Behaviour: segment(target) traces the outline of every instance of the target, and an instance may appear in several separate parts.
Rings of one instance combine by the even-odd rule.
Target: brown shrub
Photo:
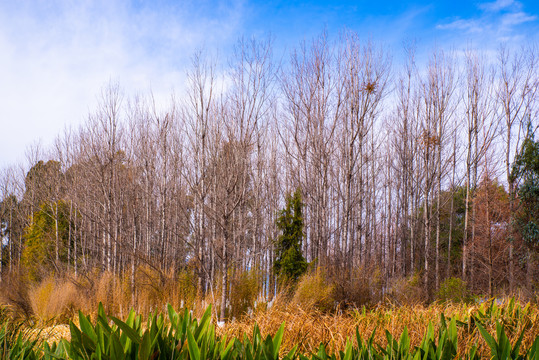
[[[118,309],[114,300],[116,283],[115,275],[110,272],[104,272],[97,278],[97,282],[95,282],[94,297],[94,301],[92,302],[102,303],[106,312],[113,313],[117,313],[119,309]]]
[[[296,288],[294,296],[292,300],[292,304],[306,309],[314,308],[325,312],[330,311],[334,308],[335,303],[334,292],[334,285],[327,280],[325,271],[318,267],[315,271],[305,274],[299,281]]]
[[[32,307],[34,313],[39,319],[44,320],[49,320],[55,315],[51,315],[49,303],[51,297],[54,291],[55,285],[55,281],[53,277],[48,277],[36,285],[32,287],[29,291],[29,295]]]
[[[53,320],[57,323],[67,323],[72,319],[78,310],[86,310],[88,306],[85,301],[86,297],[82,295],[80,290],[68,279],[64,278],[60,279],[55,279],[50,277],[45,279],[40,283],[32,287],[29,292],[30,300],[34,314],[40,320],[46,322]]]
[[[166,285],[164,275],[157,269],[146,266],[139,266],[136,271],[135,279],[136,287],[136,300],[137,310],[144,313],[153,311],[161,304],[165,298]]]
[[[425,304],[427,297],[424,289],[421,285],[421,274],[416,272],[413,276],[405,277],[395,278],[390,281],[390,285],[387,294],[387,298],[390,302],[394,302],[398,305],[408,305]]]
[[[231,314],[232,317],[239,317],[245,314],[250,310],[253,310],[255,301],[258,296],[260,287],[259,284],[258,273],[255,269],[250,271],[241,271],[235,274],[230,285],[232,290],[230,298]]]
[[[13,272],[3,275],[3,280],[0,284],[0,303],[10,307],[13,317],[18,318],[27,318],[33,315],[33,311],[28,291],[29,289],[29,282],[25,273],[19,272]]]
[[[197,288],[197,277],[192,269],[186,269],[179,272],[177,279],[175,289],[177,289],[177,297],[178,303],[176,307],[178,309],[185,307],[192,309],[196,306],[198,289]]]
[[[331,284],[334,284],[334,294],[335,300],[341,308],[356,307],[375,303],[380,300],[382,287],[382,281],[381,272],[377,267],[369,268],[358,268],[350,272],[350,269],[335,267],[331,268],[330,277]]]

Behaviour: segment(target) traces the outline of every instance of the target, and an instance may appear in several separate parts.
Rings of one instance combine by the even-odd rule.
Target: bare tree
[[[334,49],[327,39],[326,34],[322,34],[315,39],[309,47],[304,43],[300,49],[294,51],[291,57],[291,71],[283,76],[282,87],[289,116],[289,127],[293,146],[286,146],[288,153],[294,160],[295,183],[301,186],[306,206],[305,212],[307,232],[307,240],[304,244],[306,248],[309,260],[317,259],[320,265],[327,265],[328,245],[331,232],[329,218],[330,167],[331,155],[333,151],[335,133],[342,106],[341,86],[336,79],[332,64],[334,60]]]
[[[396,215],[396,226],[399,230],[399,245],[395,245],[400,248],[400,274],[405,275],[415,270],[415,240],[416,236],[413,212],[417,210],[417,202],[419,197],[417,194],[418,186],[414,186],[414,178],[419,179],[415,173],[419,167],[418,162],[419,119],[420,94],[417,84],[417,72],[415,66],[415,49],[413,45],[407,44],[405,49],[407,60],[402,73],[396,80],[396,105],[393,126],[393,151],[395,155],[396,190],[398,199]]]
[[[468,250],[468,241],[474,242],[475,230],[475,207],[472,208],[470,217],[470,206],[477,183],[478,175],[478,165],[482,160],[494,140],[498,127],[497,117],[493,117],[493,96],[494,71],[485,66],[485,60],[476,52],[468,50],[466,54],[466,66],[465,105],[466,117],[465,130],[467,134],[466,151],[466,178],[465,183],[466,191],[462,259],[462,277],[467,280],[467,262],[469,257]],[[468,239],[469,233],[472,238]]]
[[[498,59],[499,75],[496,93],[497,104],[496,108],[503,121],[503,128],[505,132],[503,139],[503,146],[505,153],[505,168],[508,186],[510,214],[511,214],[509,236],[509,285],[510,291],[515,290],[514,249],[515,231],[512,224],[515,211],[515,184],[510,175],[512,161],[519,148],[525,129],[525,123],[531,113],[536,101],[536,95],[539,84],[537,76],[537,63],[538,59],[534,48],[528,48],[512,53],[503,45],[499,52]]]
[[[335,95],[337,104],[342,102],[339,123],[337,129],[339,136],[336,140],[341,144],[338,148],[339,180],[336,181],[339,187],[338,192],[342,205],[341,216],[336,216],[343,219],[340,228],[341,240],[338,249],[341,266],[346,267],[352,272],[354,255],[354,250],[362,237],[362,224],[365,191],[363,177],[367,155],[366,151],[368,135],[373,133],[375,120],[380,110],[380,105],[385,96],[389,72],[389,60],[382,50],[376,49],[372,43],[361,44],[357,34],[349,32],[342,35],[339,45],[339,55],[337,59],[338,75],[337,83],[342,83],[342,87],[336,87]]]

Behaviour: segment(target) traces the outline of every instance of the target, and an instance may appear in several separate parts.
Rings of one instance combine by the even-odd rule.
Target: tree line
[[[131,275],[132,288],[136,288],[135,271],[141,264],[162,272],[189,269],[195,274],[197,291],[206,293],[221,289],[222,318],[230,289],[230,277],[239,272],[254,271],[259,275],[262,295],[269,298],[275,295],[277,250],[286,199],[299,196],[302,231],[299,256],[312,267],[323,268],[347,287],[360,282],[377,283],[383,293],[390,291],[393,279],[417,275],[428,294],[433,295],[446,279],[460,276],[471,290],[492,295],[520,290],[532,295],[537,288],[539,147],[533,138],[538,126],[538,53],[534,46],[517,49],[501,46],[495,56],[472,49],[457,51],[433,50],[425,63],[417,63],[415,46],[404,46],[404,63],[394,66],[389,52],[373,42],[362,41],[355,32],[344,32],[335,40],[323,34],[294,48],[281,63],[275,61],[271,41],[239,40],[225,66],[203,51],[195,53],[186,76],[185,93],[180,97],[172,96],[168,106],[157,106],[152,96],[125,97],[119,85],[112,82],[101,91],[99,104],[80,127],[65,129],[48,149],[29,147],[26,164],[3,168],[0,184],[2,244],[0,254],[0,276],[23,269],[32,280],[39,280],[51,272],[82,274],[97,270]]]

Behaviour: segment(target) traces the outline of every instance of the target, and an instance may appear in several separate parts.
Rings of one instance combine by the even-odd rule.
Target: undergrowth
[[[528,304],[524,306],[512,300],[500,305],[493,301],[467,309],[457,306],[447,313],[436,307],[416,310],[403,308],[368,311],[364,309],[355,311],[349,318],[353,319],[354,329],[350,335],[345,335],[341,344],[319,343],[311,349],[305,349],[303,342],[295,340],[292,346],[287,340],[294,337],[294,325],[280,317],[278,329],[262,329],[262,324],[254,323],[250,329],[239,334],[235,334],[232,327],[214,328],[210,306],[198,321],[188,310],[177,312],[169,304],[165,313],[151,313],[146,319],[132,311],[122,320],[106,313],[104,307],[100,303],[95,320],[79,311],[77,322],[70,321],[70,338],[51,343],[34,340],[19,326],[15,326],[8,316],[3,316],[0,331],[0,359],[152,359],[182,359],[199,360],[210,359],[229,360],[236,359],[259,360],[293,359],[308,360],[407,359],[535,359],[539,358],[539,335],[537,331],[537,309]],[[427,325],[419,334],[412,321],[420,317]],[[365,331],[364,323],[375,325],[373,331]]]

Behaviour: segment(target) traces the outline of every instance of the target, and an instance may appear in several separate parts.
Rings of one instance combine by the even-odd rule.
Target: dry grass
[[[52,321],[56,323],[68,323],[73,317],[79,308],[85,309],[88,305],[83,302],[87,298],[81,295],[79,291],[73,283],[64,281],[58,281],[53,278],[48,278],[35,286],[30,288],[29,292],[29,296],[33,312],[36,318],[43,322]]]
[[[285,331],[281,351],[283,355],[297,345],[300,353],[316,352],[320,344],[324,344],[329,352],[343,349],[349,338],[355,340],[356,327],[364,339],[368,338],[376,329],[375,342],[384,347],[387,343],[385,331],[389,331],[394,337],[398,338],[406,326],[410,337],[411,346],[419,346],[430,322],[437,331],[440,324],[440,313],[447,318],[454,318],[462,322],[458,329],[459,356],[464,354],[472,345],[477,344],[482,357],[488,357],[491,353],[476,328],[469,325],[470,315],[485,311],[488,305],[441,304],[406,306],[382,306],[371,309],[352,310],[330,314],[313,307],[305,309],[297,304],[288,304],[282,298],[270,309],[259,309],[252,314],[227,323],[217,329],[217,334],[242,338],[244,334],[251,335],[256,323],[264,336],[276,333],[281,324],[285,322]],[[514,343],[522,330],[528,325],[529,327],[525,332],[522,348],[527,350],[539,333],[539,309],[537,305],[521,304],[520,310],[496,315],[484,320],[485,327],[493,335],[496,331],[495,326],[496,320],[504,323],[509,340]],[[50,342],[64,338],[69,339],[69,327],[61,324],[53,327],[45,327],[39,333],[41,338]],[[507,304],[501,304],[500,308],[507,308]],[[195,316],[200,316],[199,311],[194,311]],[[200,309],[207,303],[200,302]]]
[[[368,338],[376,328],[375,342],[384,347],[386,343],[385,330],[398,338],[406,326],[413,346],[419,346],[429,323],[438,329],[441,314],[468,324],[471,315],[485,311],[486,305],[453,304],[409,305],[380,305],[375,308],[363,308],[329,312],[323,301],[331,297],[333,288],[319,272],[304,280],[304,292],[299,291],[293,296],[283,293],[270,308],[260,301],[251,315],[241,316],[217,329],[218,334],[239,337],[252,334],[254,325],[258,324],[263,335],[274,334],[284,321],[286,325],[282,348],[283,354],[298,344],[298,351],[305,353],[316,352],[321,342],[331,351],[343,349],[348,339],[355,339],[356,326],[363,339]],[[131,308],[143,315],[153,312],[165,312],[165,303],[170,303],[176,309],[187,307],[192,309],[194,317],[200,317],[209,304],[213,304],[214,316],[219,312],[214,300],[219,299],[219,287],[205,298],[196,295],[195,279],[190,272],[178,275],[160,273],[150,268],[138,268],[136,276],[135,306],[132,308],[132,291],[129,277],[120,277],[111,273],[96,272],[85,277],[57,279],[49,278],[38,284],[32,285],[14,278],[4,282],[0,292],[0,303],[7,303],[14,311],[32,315],[42,329],[41,336],[48,340],[56,340],[69,335],[68,326],[50,327],[51,323],[60,325],[72,320],[76,323],[78,310],[94,318],[99,302],[103,303],[107,313],[123,318]],[[520,304],[520,310],[502,311],[483,322],[490,334],[495,334],[495,320],[501,321],[505,325],[507,334],[513,344],[524,327],[530,325],[525,333],[522,347],[527,349],[539,334],[539,306]],[[458,327],[459,354],[463,354],[474,344],[479,344],[481,355],[488,356],[489,352],[484,341],[474,326],[462,325]],[[402,297],[397,300],[393,295],[393,300],[400,304],[414,300]],[[414,286],[413,279],[400,285],[408,288]],[[249,287],[255,281],[240,279]],[[253,301],[251,292],[246,292],[249,302]],[[418,291],[408,291],[415,296]]]
[[[79,310],[93,317],[100,302],[108,313],[123,317],[132,309],[141,314],[165,310],[165,304],[170,303],[174,308],[179,309],[183,307],[196,308],[200,306],[207,307],[208,303],[196,298],[196,289],[192,276],[187,273],[173,274],[161,273],[153,269],[145,267],[139,267],[136,272],[136,290],[132,292],[130,274],[120,276],[111,272],[104,272],[97,270],[81,276],[67,275],[63,277],[48,277],[38,283],[30,282],[24,274],[12,275],[0,284],[0,304],[12,308],[15,315],[21,318],[31,318],[42,324],[59,323],[67,323],[76,316]]]
[[[330,311],[334,305],[335,301],[334,291],[335,286],[326,280],[326,274],[320,270],[316,270],[315,272],[303,276],[297,285],[297,288],[291,302],[291,306],[294,307],[309,308],[307,309],[315,308],[324,311]]]
[[[3,275],[3,279],[0,285],[0,305],[3,305],[9,308],[11,316],[15,318],[27,318],[33,315],[31,303],[28,291],[29,285],[23,273],[14,272]]]
[[[419,346],[429,323],[432,323],[436,331],[439,324],[440,314],[444,314],[446,318],[454,317],[458,320],[466,322],[471,314],[478,311],[479,306],[472,306],[464,304],[434,304],[429,306],[418,305],[414,306],[402,306],[398,307],[386,306],[366,311],[354,310],[336,314],[329,314],[313,309],[307,311],[298,306],[277,306],[265,311],[258,312],[249,317],[245,317],[238,321],[230,322],[218,330],[220,334],[227,334],[234,336],[243,336],[244,333],[251,334],[255,323],[259,326],[263,335],[274,334],[282,322],[286,323],[282,347],[282,352],[286,353],[297,344],[299,352],[316,352],[321,342],[330,351],[343,349],[348,339],[355,339],[355,332],[356,326],[363,339],[368,338],[376,328],[375,342],[383,346],[387,344],[385,330],[389,331],[394,337],[398,337],[407,326],[412,346]],[[539,334],[539,310],[536,305],[530,306],[527,315],[507,333],[513,344],[528,321],[531,326],[525,333],[522,348],[528,348]],[[460,326],[458,330],[459,348],[459,356],[476,343],[480,346],[480,353],[484,356],[489,356],[489,350],[476,329],[469,329],[465,326]],[[495,334],[495,324],[494,321],[485,324],[491,334]]]

